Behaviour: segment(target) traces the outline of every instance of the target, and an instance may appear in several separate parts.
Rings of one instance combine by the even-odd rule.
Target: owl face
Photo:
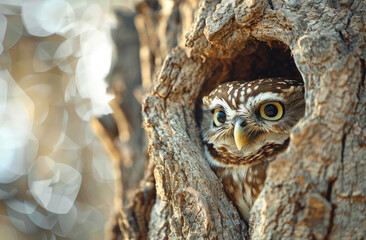
[[[212,91],[209,95],[204,97],[202,106],[203,114],[201,125],[201,132],[204,143],[206,157],[211,165],[218,167],[253,165],[271,158],[282,152],[287,148],[289,141],[289,135],[290,131],[294,126],[303,116],[305,107],[304,96],[304,91],[302,83],[295,80],[288,80],[276,78],[260,79],[249,82],[241,82],[235,81],[222,84]]]

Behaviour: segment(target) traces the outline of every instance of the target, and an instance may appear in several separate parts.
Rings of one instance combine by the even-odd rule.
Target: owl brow
[[[212,101],[214,107],[215,106],[221,106],[221,110],[222,108],[225,112],[225,113],[229,115],[233,113],[234,112],[224,100],[219,98],[216,98]]]
[[[248,98],[248,102],[250,102],[254,103],[254,106],[259,106],[267,102],[272,102],[270,101],[279,102],[283,103],[283,98],[276,95],[278,95],[278,94],[267,92],[265,93],[261,93],[254,97],[252,97]]]
[[[216,105],[211,105],[209,108],[210,110],[219,108],[220,109],[225,109],[224,106],[223,106],[220,104],[214,104]]]

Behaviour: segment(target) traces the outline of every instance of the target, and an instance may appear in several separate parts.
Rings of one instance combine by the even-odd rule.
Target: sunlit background
[[[0,239],[108,239],[111,216],[115,210],[115,189],[116,177],[113,172],[111,159],[93,131],[91,121],[100,115],[107,115],[112,112],[109,103],[114,97],[106,92],[107,84],[105,80],[113,66],[116,56],[115,49],[110,30],[116,27],[116,18],[111,8],[133,9],[134,1],[80,0],[0,0],[0,235]]]

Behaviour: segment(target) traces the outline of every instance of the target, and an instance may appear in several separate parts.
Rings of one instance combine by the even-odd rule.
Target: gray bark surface
[[[282,1],[246,0],[242,1],[218,0],[185,1],[150,1],[141,4],[139,35],[148,39],[142,45],[147,51],[142,63],[142,69],[147,68],[146,79],[153,79],[150,91],[143,102],[143,124],[149,140],[150,171],[147,171],[139,193],[135,195],[134,201],[141,203],[133,205],[121,221],[125,223],[122,233],[124,238],[177,239],[247,239],[249,229],[240,218],[236,210],[226,197],[221,184],[204,159],[197,121],[197,107],[202,97],[221,82],[240,79],[248,81],[261,77],[281,77],[303,79],[306,89],[306,115],[291,133],[289,149],[270,165],[265,188],[254,206],[251,216],[250,231],[251,239],[363,239],[366,235],[366,99],[365,85],[366,31],[366,1],[295,1]]]

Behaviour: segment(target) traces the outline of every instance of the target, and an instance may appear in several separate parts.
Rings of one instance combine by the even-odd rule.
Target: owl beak
[[[241,150],[243,146],[247,144],[249,141],[249,139],[245,133],[244,128],[246,124],[244,119],[240,117],[237,117],[233,119],[232,123],[234,126],[234,137],[235,143],[239,151],[240,150]]]

